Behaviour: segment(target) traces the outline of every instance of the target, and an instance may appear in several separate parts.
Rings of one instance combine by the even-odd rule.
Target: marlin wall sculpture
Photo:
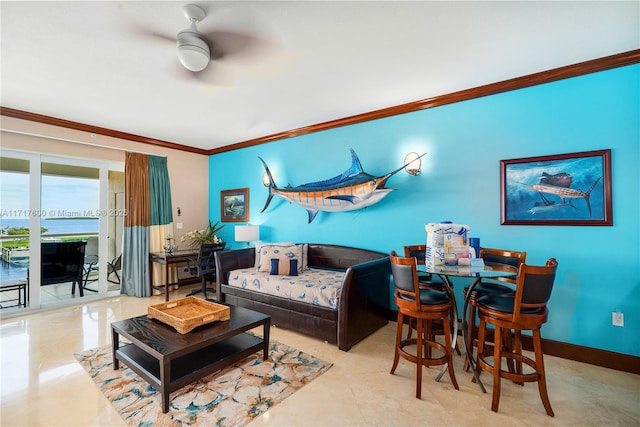
[[[377,203],[395,189],[386,188],[385,183],[392,176],[403,169],[405,165],[383,176],[375,177],[365,172],[355,152],[351,149],[352,164],[350,168],[342,174],[326,180],[305,184],[295,187],[289,185],[283,188],[278,188],[266,163],[262,158],[258,157],[263,164],[269,179],[269,194],[264,207],[261,212],[265,212],[275,194],[306,209],[308,213],[308,223],[312,222],[319,211],[333,212],[348,211],[363,208]],[[427,154],[423,153],[419,158]]]

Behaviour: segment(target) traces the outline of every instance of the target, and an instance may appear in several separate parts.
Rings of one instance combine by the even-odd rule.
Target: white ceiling
[[[135,28],[148,28],[171,37],[189,26],[180,6],[190,2],[122,2],[1,1],[1,80],[0,105],[8,107],[204,149],[212,149],[256,138],[538,72],[640,48],[640,1],[452,2],[284,1],[191,2],[204,6],[209,13],[198,29],[250,31],[262,37],[269,49],[261,50],[262,55],[212,62],[205,71],[216,77],[216,84],[208,84],[180,72],[174,43],[140,34]]]

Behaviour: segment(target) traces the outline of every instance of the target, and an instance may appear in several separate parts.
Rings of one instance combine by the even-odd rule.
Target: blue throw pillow
[[[270,275],[275,275],[298,276],[298,260],[294,258],[295,259],[282,260],[278,258],[271,258],[270,260],[271,264]]]

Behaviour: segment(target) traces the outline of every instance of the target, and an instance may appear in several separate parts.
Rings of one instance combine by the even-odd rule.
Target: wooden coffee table
[[[169,409],[169,397],[170,393],[261,350],[263,351],[263,360],[267,360],[269,349],[270,316],[240,307],[230,306],[230,320],[217,322],[197,328],[186,334],[180,334],[171,327],[144,315],[112,323],[112,353],[114,370],[118,370],[120,360],[162,394],[162,410],[165,414]],[[246,331],[263,325],[263,339],[247,333]],[[120,343],[120,336],[126,337],[131,343]]]

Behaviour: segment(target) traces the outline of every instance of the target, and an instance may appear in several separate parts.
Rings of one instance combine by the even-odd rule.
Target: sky
[[[63,217],[69,212],[81,212],[81,217],[86,211],[99,209],[99,179],[55,176],[42,176],[41,203],[42,218]],[[36,212],[29,212],[29,175],[24,173],[0,172],[0,215],[6,219],[28,219],[30,213],[37,214]]]

